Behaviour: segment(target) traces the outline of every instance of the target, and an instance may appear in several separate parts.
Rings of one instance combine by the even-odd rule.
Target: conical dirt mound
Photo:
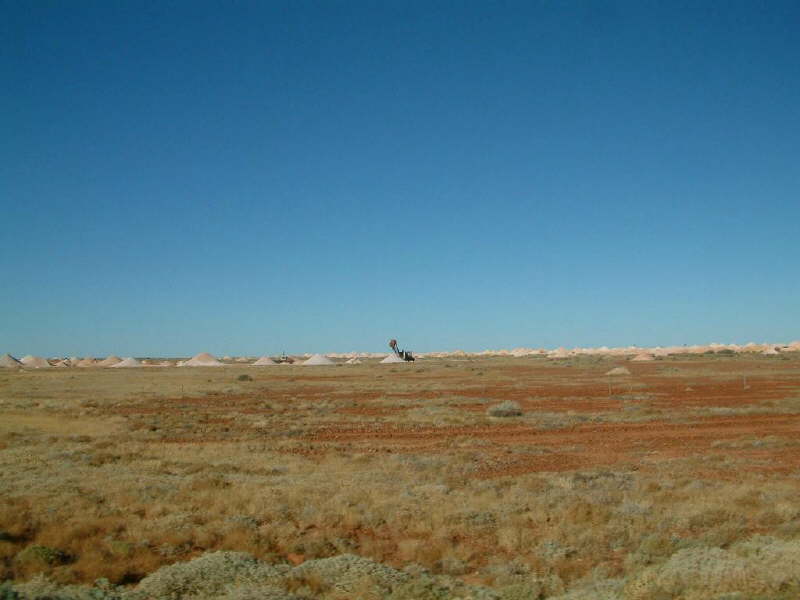
[[[184,362],[183,366],[197,367],[216,366],[224,366],[224,364],[218,360],[212,355],[208,353],[201,353]]]
[[[113,366],[122,361],[122,359],[112,354],[102,361],[99,362],[97,366],[106,367]]]
[[[324,365],[331,365],[336,364],[325,356],[320,354],[315,354],[301,364],[305,366]]]
[[[263,356],[253,363],[253,366],[266,366],[275,365],[278,364],[274,362],[270,357],[266,356]]]
[[[20,362],[27,368],[50,368],[51,366],[47,360],[41,357],[28,355],[22,358]]]
[[[20,368],[22,365],[19,360],[7,353],[0,357],[0,368]]]
[[[144,366],[139,361],[132,357],[129,357],[113,365],[112,364],[112,368],[137,368]]]
[[[398,363],[402,363],[406,362],[401,358],[394,354],[390,354],[380,361],[380,363],[385,364]]]

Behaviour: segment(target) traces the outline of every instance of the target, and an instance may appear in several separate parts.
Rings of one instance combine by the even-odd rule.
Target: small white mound
[[[47,360],[41,357],[28,355],[19,360],[25,368],[50,368],[51,366]]]
[[[761,352],[762,355],[777,355],[781,353],[775,349],[777,348],[770,346]],[[22,359],[24,363],[24,361],[26,359]]]
[[[655,359],[654,355],[647,353],[641,353],[634,356],[630,361],[637,362],[651,361],[655,360]]]
[[[236,359],[235,357],[235,362],[240,363],[247,363],[251,360],[249,358],[245,357],[237,357]]]
[[[181,366],[198,367],[213,367],[224,366],[224,364],[218,360],[212,355],[208,353],[201,353],[184,362]]]
[[[362,362],[358,357],[354,357],[347,360],[345,364],[362,364]]]
[[[224,361],[231,361],[234,359],[230,356],[226,355],[227,356],[223,356],[221,360]]]
[[[405,363],[406,361],[394,354],[390,354],[380,361],[381,364],[402,363]]]
[[[169,367],[173,366],[171,362],[167,360],[160,362],[158,366],[165,367]]]
[[[75,366],[84,368],[87,367],[92,367],[96,366],[96,361],[93,359],[95,358],[87,357],[75,364]]]
[[[612,369],[605,374],[608,376],[615,376],[630,375],[631,373],[627,368],[623,367],[617,367]]]
[[[270,357],[266,356],[262,356],[262,357],[255,361],[251,366],[263,366],[278,365]]]
[[[110,355],[104,360],[99,362],[97,366],[104,367],[110,367],[115,365],[122,361],[121,358],[114,355]]]
[[[128,357],[113,365],[111,368],[134,368],[144,366],[139,361],[132,357]]]
[[[0,368],[18,368],[22,367],[22,363],[18,359],[7,353],[0,357]]]
[[[302,363],[303,366],[326,365],[331,365],[336,364],[326,356],[319,354],[315,354]]]

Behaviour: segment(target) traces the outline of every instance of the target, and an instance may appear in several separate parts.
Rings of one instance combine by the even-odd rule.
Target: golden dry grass
[[[715,560],[733,571],[755,559],[740,547],[756,536],[788,557],[800,535],[800,356],[775,357],[684,357],[627,365],[633,374],[609,385],[604,373],[620,362],[598,358],[429,360],[398,366],[264,367],[105,369],[0,372],[0,577],[20,581],[42,573],[62,584],[90,583],[101,576],[120,584],[133,584],[160,567],[214,550],[244,551],[272,563],[295,562],[354,553],[398,568],[416,565],[455,580],[546,597],[592,589],[633,598],[664,592],[680,597],[702,592],[679,590],[677,570],[704,568]],[[311,571],[288,579],[289,592],[335,593]],[[496,417],[487,409],[506,400],[521,406],[522,416]],[[42,560],[30,547],[49,548],[59,553]],[[719,593],[736,592],[722,583],[736,578],[720,576]],[[760,580],[752,589],[773,589]],[[743,586],[756,576],[746,571]]]

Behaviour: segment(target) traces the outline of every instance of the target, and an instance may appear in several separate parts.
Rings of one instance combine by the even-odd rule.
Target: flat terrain
[[[163,566],[218,550],[245,551],[268,563],[296,565],[349,552],[388,565],[517,597],[622,598],[713,598],[728,592],[761,593],[763,598],[796,597],[800,575],[800,353],[775,356],[686,356],[639,363],[595,356],[560,360],[533,358],[430,359],[413,364],[194,368],[0,370],[0,578],[22,581],[41,573],[61,584],[90,583],[101,577],[129,587]],[[733,576],[753,562],[748,555],[770,555],[780,573]],[[323,586],[297,581],[290,590],[304,597],[339,597]],[[504,401],[517,402],[521,416],[493,417],[488,409]],[[607,370],[625,364],[631,375],[606,377]]]

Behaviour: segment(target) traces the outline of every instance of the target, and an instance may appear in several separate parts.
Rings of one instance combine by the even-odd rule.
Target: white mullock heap
[[[50,368],[51,366],[47,360],[41,357],[37,356],[27,355],[20,360],[22,365],[27,368]]]
[[[382,364],[401,363],[405,363],[406,361],[394,354],[389,354],[389,355],[384,358],[384,359],[379,362]]]
[[[262,356],[251,365],[254,366],[265,366],[278,365],[270,357],[266,356]]]
[[[110,367],[113,368],[138,368],[144,366],[139,361],[132,357],[128,357],[118,362]]]
[[[199,353],[179,366],[198,367],[215,367],[224,366],[224,364],[218,360],[214,356],[209,353]]]
[[[106,358],[98,363],[98,366],[105,367],[110,367],[119,363],[123,360],[115,355],[111,355]]]
[[[303,366],[328,365],[334,365],[335,363],[326,356],[319,354],[315,354],[302,363]]]

